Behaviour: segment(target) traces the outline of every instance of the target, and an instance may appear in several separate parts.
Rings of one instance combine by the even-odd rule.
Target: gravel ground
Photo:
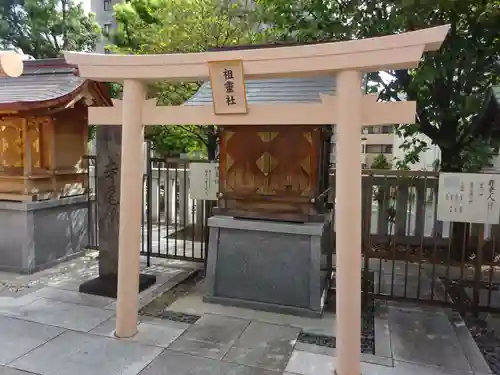
[[[368,354],[375,354],[374,327],[374,307],[372,303],[370,311],[364,311],[362,315],[362,323],[361,346],[361,352]],[[332,348],[336,348],[336,338],[332,336],[321,335],[303,332],[302,331],[298,338],[299,342]]]
[[[362,322],[361,345],[361,349],[362,353],[373,354],[375,353],[375,335],[374,324],[375,302],[373,298],[369,297],[366,301],[363,301]],[[305,343],[308,343],[335,348],[335,337],[316,335],[306,333],[302,333],[298,340]],[[333,279],[325,304],[325,311],[333,312],[334,313],[336,309],[335,296],[335,279]],[[362,281],[363,288],[367,288],[368,292],[373,292],[374,284],[374,276],[373,272],[367,272],[367,279]]]
[[[467,309],[459,309],[459,312],[477,345],[489,366],[493,374],[500,375],[500,332],[496,332],[492,327],[489,327],[487,322],[484,318],[484,314],[480,314],[476,315],[465,311]],[[458,306],[470,307],[472,302],[463,288],[468,284],[451,281],[444,281],[445,288],[453,301]]]
[[[489,327],[486,321],[471,314],[461,314],[471,334],[489,366],[493,374],[500,375],[500,340],[497,333],[493,329]]]
[[[142,308],[139,312],[140,315],[150,316],[154,317],[170,319],[170,320],[183,321],[181,317],[177,319],[173,316],[171,318],[165,315],[166,308],[181,297],[189,294],[203,279],[203,272],[198,271],[194,273],[183,281],[174,287],[153,300],[152,302]]]

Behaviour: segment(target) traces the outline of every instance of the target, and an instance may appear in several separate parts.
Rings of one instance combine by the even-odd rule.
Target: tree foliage
[[[81,3],[70,0],[1,0],[0,5],[0,49],[8,49],[13,48],[22,50],[24,54],[30,55],[37,59],[61,57],[64,50],[83,51],[92,51],[100,35],[100,30],[94,19],[93,15],[86,14]]]
[[[415,124],[398,126],[398,131],[406,140],[402,147],[407,151],[407,162],[418,160],[418,154],[429,145],[414,135],[420,132],[428,136],[442,150],[441,169],[445,171],[476,171],[487,163],[491,155],[490,129],[477,120],[482,106],[485,92],[489,86],[500,82],[500,67],[498,63],[500,51],[500,41],[498,30],[500,19],[500,0],[342,0],[334,1],[306,0],[295,2],[284,0],[259,0],[265,8],[268,20],[279,34],[281,39],[298,41],[329,40],[333,41],[365,37],[371,37],[416,30],[431,26],[450,24],[451,29],[440,51],[426,53],[418,69],[402,70],[369,74],[369,86],[372,91],[380,89],[380,98],[384,100],[417,100],[417,120]]]
[[[259,12],[244,1],[210,0],[132,0],[115,6],[117,29],[111,36],[113,44],[110,48],[113,52],[132,54],[149,54],[199,52],[214,48],[233,45],[248,44],[264,41],[267,37],[267,33],[261,29]],[[206,147],[209,158],[214,158],[217,140],[217,130],[215,126],[202,127],[190,126],[179,126],[173,127],[154,126],[147,128],[147,137],[153,141],[153,146],[159,154],[168,154],[186,152],[194,148]],[[183,103],[193,95],[200,87],[203,82],[190,82],[174,83],[160,82],[150,89],[150,95],[158,97],[160,105],[178,105]]]
[[[370,167],[372,169],[390,169],[391,167],[391,165],[384,154],[378,154],[373,161]]]

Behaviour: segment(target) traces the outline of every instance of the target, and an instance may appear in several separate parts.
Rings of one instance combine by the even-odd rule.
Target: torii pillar
[[[336,126],[337,141],[336,146],[336,197],[335,209],[336,237],[336,310],[337,375],[361,375],[360,360],[361,312],[361,270],[362,262],[361,253],[362,193],[361,165],[359,156],[361,143],[361,117],[362,109],[361,74],[357,71],[342,71],[337,76],[337,108],[338,120]]]
[[[142,146],[144,125],[162,124],[167,125],[193,124],[204,125],[307,125],[336,124],[338,137],[337,146],[337,200],[336,221],[337,315],[336,324],[337,358],[337,375],[360,375],[361,309],[361,165],[360,160],[361,126],[414,122],[415,116],[415,102],[376,102],[376,98],[362,93],[361,74],[381,70],[416,68],[424,51],[438,50],[450,27],[442,26],[412,32],[370,39],[302,46],[185,54],[131,56],[103,55],[71,52],[66,54],[67,63],[78,65],[81,77],[103,81],[124,82],[123,102],[115,101],[114,107],[89,108],[89,123],[105,125],[123,124],[121,191],[119,200],[127,205],[127,210],[120,210],[118,290],[116,337],[132,337],[137,331],[137,320],[142,189]],[[246,79],[288,75],[335,74],[337,78],[337,93],[335,97],[321,96],[321,103],[255,104],[248,106],[248,113],[216,115],[211,106],[156,106],[156,99],[146,101],[144,82],[158,80],[182,81],[205,80],[209,77],[208,61],[243,60]]]
[[[141,215],[143,195],[143,182],[142,178],[143,170],[143,148],[144,136],[143,113],[143,104],[146,98],[146,89],[144,83],[139,80],[128,80],[124,80],[123,93],[122,120],[122,135],[121,170],[120,183],[120,202],[125,202],[128,207],[122,206],[119,213],[119,247],[116,322],[116,336],[126,338],[134,336],[137,332],[137,318],[140,260],[139,248],[129,244],[141,244]],[[122,197],[128,197],[122,201]]]

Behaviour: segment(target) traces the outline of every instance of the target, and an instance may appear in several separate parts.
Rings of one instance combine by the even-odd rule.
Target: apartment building
[[[116,22],[114,17],[113,8],[114,5],[123,1],[124,0],[90,0],[90,8],[91,12],[95,13],[97,22],[101,27],[103,34],[107,34],[115,28],[116,28]],[[108,39],[103,36],[96,46],[96,53],[107,53],[106,47],[109,43]]]
[[[389,163],[392,163],[394,148],[394,125],[384,125],[382,126],[365,126],[362,130],[362,157],[365,159],[361,161],[368,169],[378,155],[383,154]]]
[[[393,159],[395,134],[394,134],[394,125],[385,125],[381,126],[364,126],[360,135],[361,140],[360,159],[363,166],[369,168],[378,155],[383,154],[389,163],[392,163]],[[332,145],[331,162],[332,167],[335,168],[336,158],[336,139],[335,130],[331,141]]]

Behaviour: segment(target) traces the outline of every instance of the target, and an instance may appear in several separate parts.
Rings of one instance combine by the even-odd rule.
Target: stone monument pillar
[[[99,232],[98,236],[99,242],[99,277],[116,277],[118,268],[118,248],[119,218],[120,204],[119,206],[120,186],[121,138],[122,132],[121,126],[118,125],[97,127],[96,138],[97,191],[98,219]]]
[[[122,125],[111,125],[109,126],[98,126],[96,130],[96,165],[95,172],[97,176],[97,192],[96,197],[98,217],[97,216],[98,226],[99,274],[98,278],[87,281],[80,285],[79,292],[116,298],[117,294],[118,256],[119,221],[120,209],[120,186]],[[141,275],[140,291],[155,283],[156,278],[150,275]]]

